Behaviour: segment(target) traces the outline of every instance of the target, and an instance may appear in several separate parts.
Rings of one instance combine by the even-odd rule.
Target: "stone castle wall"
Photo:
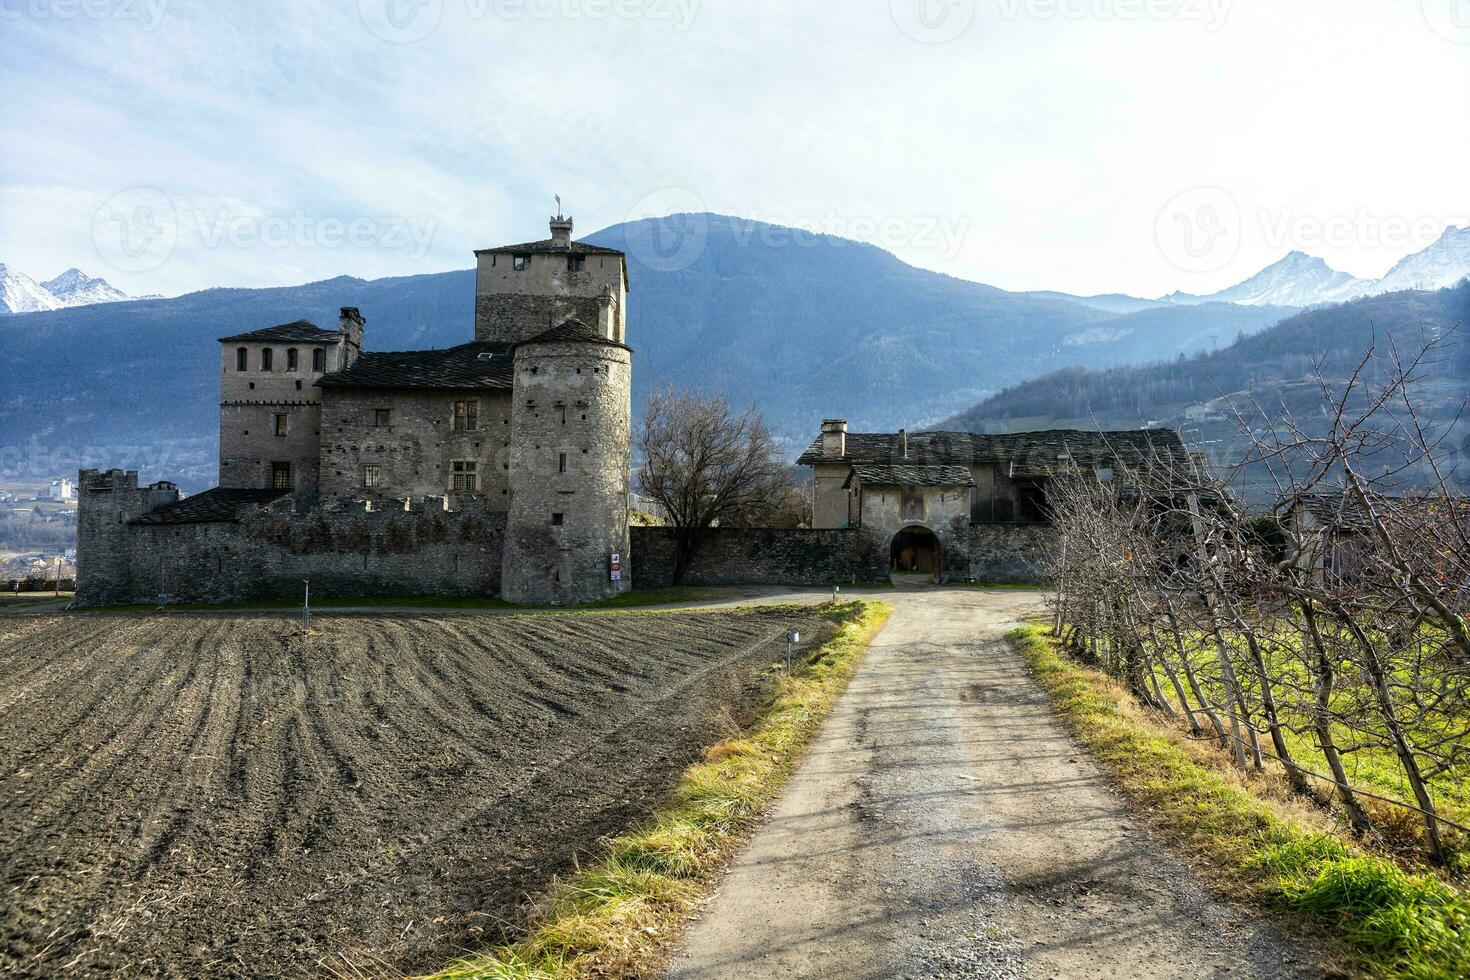
[[[970,578],[976,582],[993,583],[1020,583],[1043,584],[1049,581],[1054,563],[1059,554],[1060,538],[1054,525],[1042,523],[977,523],[969,525],[969,554]]]
[[[170,602],[216,603],[300,597],[307,579],[315,597],[444,595],[489,597],[499,594],[505,514],[477,500],[456,501],[453,510],[445,510],[443,497],[414,502],[414,510],[354,507],[316,506],[294,512],[290,499],[242,513],[239,522],[144,525],[128,523],[177,494],[171,486],[137,488],[136,473],[83,473],[79,502],[77,603],[87,605],[157,602],[161,593]]]
[[[707,536],[684,582],[689,585],[743,585],[766,584],[827,586],[885,582],[888,578],[888,546],[859,529],[759,529],[715,528]],[[665,527],[635,527],[630,530],[633,579],[637,588],[659,588],[671,585],[676,553],[675,531]]]

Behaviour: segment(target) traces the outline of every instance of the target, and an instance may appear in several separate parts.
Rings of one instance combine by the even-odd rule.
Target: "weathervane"
[[[562,204],[561,199],[559,193],[554,195],[557,205],[557,214],[558,218],[562,217]]]

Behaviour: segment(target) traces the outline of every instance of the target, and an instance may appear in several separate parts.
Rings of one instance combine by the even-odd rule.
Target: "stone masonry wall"
[[[1049,580],[1052,565],[1059,553],[1060,542],[1057,530],[1053,525],[1041,523],[977,523],[969,526],[970,577],[975,581],[989,583],[1024,583],[1043,584]]]
[[[310,580],[314,597],[439,595],[492,596],[499,594],[505,515],[476,500],[457,501],[454,510],[443,510],[443,498],[415,502],[415,510],[379,510],[321,505],[294,513],[289,498],[270,508],[258,508],[242,516],[241,522],[135,526],[128,521],[151,509],[158,491],[136,488],[135,473],[107,488],[107,476],[95,479],[80,500],[77,602],[87,605],[156,602],[161,592],[169,602],[227,602],[300,597],[304,580]]]
[[[685,585],[740,585],[767,584],[827,586],[887,582],[889,558],[886,546],[859,529],[751,529],[719,528],[712,530],[694,560]],[[634,587],[641,589],[665,587],[672,583],[676,546],[674,530],[664,527],[635,527],[631,529],[631,555]]]

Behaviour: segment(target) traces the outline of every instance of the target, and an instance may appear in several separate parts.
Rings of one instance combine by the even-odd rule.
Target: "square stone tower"
[[[624,344],[626,332],[626,298],[628,290],[626,259],[618,250],[572,240],[573,219],[559,214],[551,218],[549,239],[475,251],[477,262],[475,318],[476,341],[517,343],[573,320],[597,326],[606,340]]]

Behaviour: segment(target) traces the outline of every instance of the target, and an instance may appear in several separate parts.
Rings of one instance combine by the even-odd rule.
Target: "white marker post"
[[[786,674],[791,675],[791,667],[792,649],[794,645],[800,642],[800,633],[796,630],[790,630],[787,635],[786,658]]]

